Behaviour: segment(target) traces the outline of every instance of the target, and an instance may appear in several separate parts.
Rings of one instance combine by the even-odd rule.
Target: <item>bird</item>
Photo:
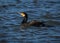
[[[21,27],[23,28],[31,26],[40,27],[41,26],[45,26],[44,22],[39,21],[35,20],[33,20],[29,22],[28,21],[28,14],[25,12],[18,12],[19,15],[20,13],[23,18],[22,22],[21,23]]]

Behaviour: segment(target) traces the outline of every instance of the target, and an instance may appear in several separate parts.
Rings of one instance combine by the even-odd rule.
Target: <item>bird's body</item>
[[[44,26],[43,22],[35,20],[34,20],[29,23],[32,27],[33,26],[37,27]]]
[[[44,22],[39,21],[35,20],[33,20],[29,22],[27,22],[28,18],[28,17],[27,13],[23,12],[19,13],[22,15],[23,19],[22,24],[21,22],[21,27],[25,27],[34,26],[36,27],[45,26]]]
[[[40,22],[38,21],[34,20],[32,21],[21,24],[20,28],[21,27],[22,28],[26,28],[31,26],[38,27],[44,26],[46,25],[42,23],[44,22]]]

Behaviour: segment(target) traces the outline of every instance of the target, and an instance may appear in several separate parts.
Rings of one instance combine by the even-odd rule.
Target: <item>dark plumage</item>
[[[28,22],[27,23],[28,17],[27,13],[23,12],[22,12],[18,14],[22,14],[21,15],[23,18],[23,22],[22,20],[21,26],[24,27],[34,26],[37,27],[44,26],[46,25],[42,22],[35,20]]]

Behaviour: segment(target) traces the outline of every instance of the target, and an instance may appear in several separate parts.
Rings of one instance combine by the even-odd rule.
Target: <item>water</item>
[[[10,1],[7,0],[3,1],[5,0],[0,0],[0,43],[60,43],[60,0],[8,0]],[[47,24],[52,26],[54,27],[29,27],[25,29],[21,29],[20,26],[21,22],[23,18],[22,19],[21,15],[17,14],[17,12],[24,12],[28,13],[29,21],[34,20],[45,21],[46,23]]]

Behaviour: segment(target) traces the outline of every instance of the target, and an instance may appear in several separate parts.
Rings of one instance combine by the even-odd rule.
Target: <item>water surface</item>
[[[18,0],[20,1],[16,0],[8,0],[10,1],[7,0],[3,1],[5,0],[0,0],[0,43],[60,43],[60,0]],[[25,29],[21,29],[20,26],[21,22],[23,18],[22,19],[21,15],[20,15],[15,12],[26,12],[27,13],[29,18],[28,17],[29,21],[34,20],[44,21],[46,25],[47,24],[52,26],[54,27],[29,27]]]

